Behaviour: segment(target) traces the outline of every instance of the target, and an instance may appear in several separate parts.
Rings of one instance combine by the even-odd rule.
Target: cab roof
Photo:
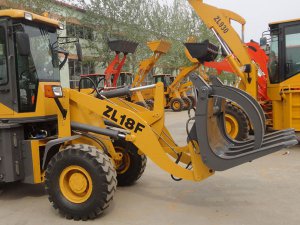
[[[269,23],[269,25],[276,25],[286,23],[295,22],[299,21],[300,23],[300,18],[295,19],[281,21],[278,21]]]
[[[27,14],[27,13],[32,15],[32,21],[34,21],[40,23],[45,24],[58,28],[60,27],[60,22],[56,20],[43,16],[39,15],[29,12],[23,10],[13,9],[8,9],[6,10],[0,10],[0,17],[7,17],[19,19],[25,19],[25,14]]]

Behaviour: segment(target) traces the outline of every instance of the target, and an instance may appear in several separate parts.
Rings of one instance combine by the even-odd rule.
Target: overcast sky
[[[283,20],[291,19],[300,18],[300,0],[238,0],[204,0],[204,3],[210,4],[219,8],[225,8],[237,13],[245,18],[247,22],[246,27],[245,38],[247,42],[252,39],[258,41],[261,36],[262,32],[268,29],[268,23]],[[163,2],[171,2],[174,0],[160,0]]]

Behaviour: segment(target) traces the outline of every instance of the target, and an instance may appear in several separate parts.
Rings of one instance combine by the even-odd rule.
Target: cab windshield
[[[24,30],[29,36],[32,62],[36,72],[39,80],[48,81],[59,81],[60,77],[59,76],[59,71],[58,48],[58,44],[56,30],[48,28],[36,27],[24,25]]]
[[[30,55],[22,55],[18,48],[18,45],[15,41],[16,59],[16,69],[18,85],[19,112],[32,112],[35,110],[37,98],[38,84],[41,81],[60,81],[59,70],[58,45],[56,31],[53,27],[35,26],[17,23],[14,26],[14,32],[24,32],[29,35],[30,47]]]
[[[268,67],[269,69],[270,83],[279,83],[284,81],[300,73],[300,27],[299,23],[295,24],[295,23],[288,24],[284,23],[274,27],[271,31],[271,46],[269,58],[269,63]]]
[[[290,26],[286,27],[285,32],[285,46],[286,50],[285,59],[285,80],[299,73],[300,71],[300,25],[293,25],[295,26]]]

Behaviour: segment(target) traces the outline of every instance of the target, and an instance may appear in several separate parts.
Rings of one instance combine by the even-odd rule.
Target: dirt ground
[[[52,225],[85,224],[118,225],[195,225],[296,225],[300,224],[300,146],[292,149],[287,149],[227,171],[218,173],[203,182],[195,183],[186,181],[176,182],[170,179],[170,175],[161,170],[149,160],[144,176],[133,186],[118,189],[112,205],[104,215],[92,221],[84,222],[75,222],[64,219],[50,206],[42,185],[9,184],[4,190],[0,191],[0,225]],[[184,144],[186,138],[185,125],[186,112],[176,113],[168,112],[166,123],[174,137],[180,144]]]

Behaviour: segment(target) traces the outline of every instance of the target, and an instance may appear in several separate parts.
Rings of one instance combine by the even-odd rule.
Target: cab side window
[[[7,65],[6,45],[5,42],[5,29],[2,27],[0,27],[0,85],[4,85],[8,83]]]
[[[18,85],[19,107],[19,111],[22,112],[31,112],[35,111],[37,91],[37,86],[38,82],[36,68],[31,55],[27,56],[24,56],[20,54],[17,46],[16,44],[16,59],[17,73]]]

